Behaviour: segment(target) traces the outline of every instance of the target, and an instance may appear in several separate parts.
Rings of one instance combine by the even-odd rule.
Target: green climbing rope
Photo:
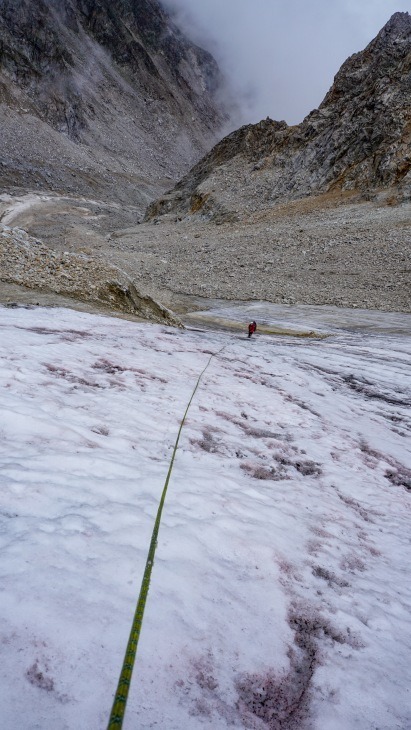
[[[122,728],[131,680],[139,640],[154,561],[162,513],[168,486],[181,433],[187,414],[202,377],[209,366],[212,359],[223,349],[211,355],[205,367],[199,376],[180,424],[164,486],[157,513],[150,544],[140,591],[120,676],[107,730],[116,730]]]

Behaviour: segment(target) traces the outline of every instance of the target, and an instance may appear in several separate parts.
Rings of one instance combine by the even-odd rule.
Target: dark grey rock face
[[[411,15],[397,12],[365,50],[352,56],[343,64],[322,104],[295,127],[268,119],[257,124],[244,127],[225,138],[167,195],[151,205],[147,212],[147,219],[168,213],[179,216],[199,214],[218,222],[305,196],[338,191],[357,191],[366,195],[389,189],[398,201],[411,196]]]
[[[133,188],[144,201],[151,197],[153,190],[164,188],[166,179],[176,179],[214,143],[226,117],[217,98],[221,78],[215,61],[209,54],[188,41],[174,25],[157,0],[6,0],[0,1],[0,123],[4,132],[0,152],[0,181],[7,190],[13,183],[19,187],[36,186],[81,193],[91,189],[121,200],[133,200]]]

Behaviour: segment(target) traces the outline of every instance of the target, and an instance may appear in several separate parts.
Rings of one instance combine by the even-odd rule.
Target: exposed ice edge
[[[141,293],[137,288],[134,282],[130,280],[126,283],[121,283],[117,281],[111,281],[105,282],[99,290],[97,302],[101,301],[110,305],[113,309],[117,309],[139,315],[148,320],[157,323],[184,328],[184,326],[180,319],[170,310],[149,295]]]

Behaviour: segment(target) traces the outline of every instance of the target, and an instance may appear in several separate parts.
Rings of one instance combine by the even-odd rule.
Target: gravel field
[[[143,296],[149,295],[177,313],[203,308],[208,299],[237,300],[258,300],[286,304],[321,304],[407,312],[411,312],[411,204],[390,205],[385,201],[360,202],[353,195],[337,198],[325,196],[285,204],[235,223],[214,224],[192,219],[151,223],[139,223],[133,210],[91,200],[36,194],[21,194],[0,197],[0,219],[7,227],[0,238],[3,248],[0,275],[1,282],[23,286],[52,297],[53,293],[93,301],[93,293],[113,276],[123,283],[129,279]],[[21,261],[22,240],[11,254],[11,240],[25,238],[25,250],[36,249],[25,266]],[[1,301],[10,301],[11,294],[3,287]],[[10,246],[5,255],[5,241]]]

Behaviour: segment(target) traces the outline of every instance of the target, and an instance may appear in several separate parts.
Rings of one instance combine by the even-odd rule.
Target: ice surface
[[[181,331],[58,309],[0,309],[0,415],[1,730],[99,730],[106,727],[131,624],[157,508],[181,418],[198,376],[212,353],[217,353],[204,375],[183,430],[166,501],[154,569],[124,727],[141,729],[310,728],[317,730],[386,730],[411,728],[410,675],[410,559],[411,439],[410,339],[407,315],[380,315],[379,326],[333,327],[333,336],[324,340],[297,340],[290,337],[245,336],[220,332]],[[265,322],[284,321],[280,312],[265,312]],[[320,327],[320,319],[305,317],[307,328]],[[249,312],[236,309],[236,316],[247,323]],[[301,313],[289,310],[292,320],[301,324]],[[325,311],[325,329],[332,313]]]
[[[273,304],[260,301],[227,303],[220,300],[210,300],[210,305],[206,311],[197,311],[189,315],[188,320],[206,323],[210,320],[214,323],[239,322],[258,320],[259,325],[265,325],[304,332],[317,331],[321,333],[356,332],[363,331],[367,333],[380,332],[411,335],[411,314],[392,312],[383,312],[374,310],[354,309],[332,306],[310,305],[295,305]]]

